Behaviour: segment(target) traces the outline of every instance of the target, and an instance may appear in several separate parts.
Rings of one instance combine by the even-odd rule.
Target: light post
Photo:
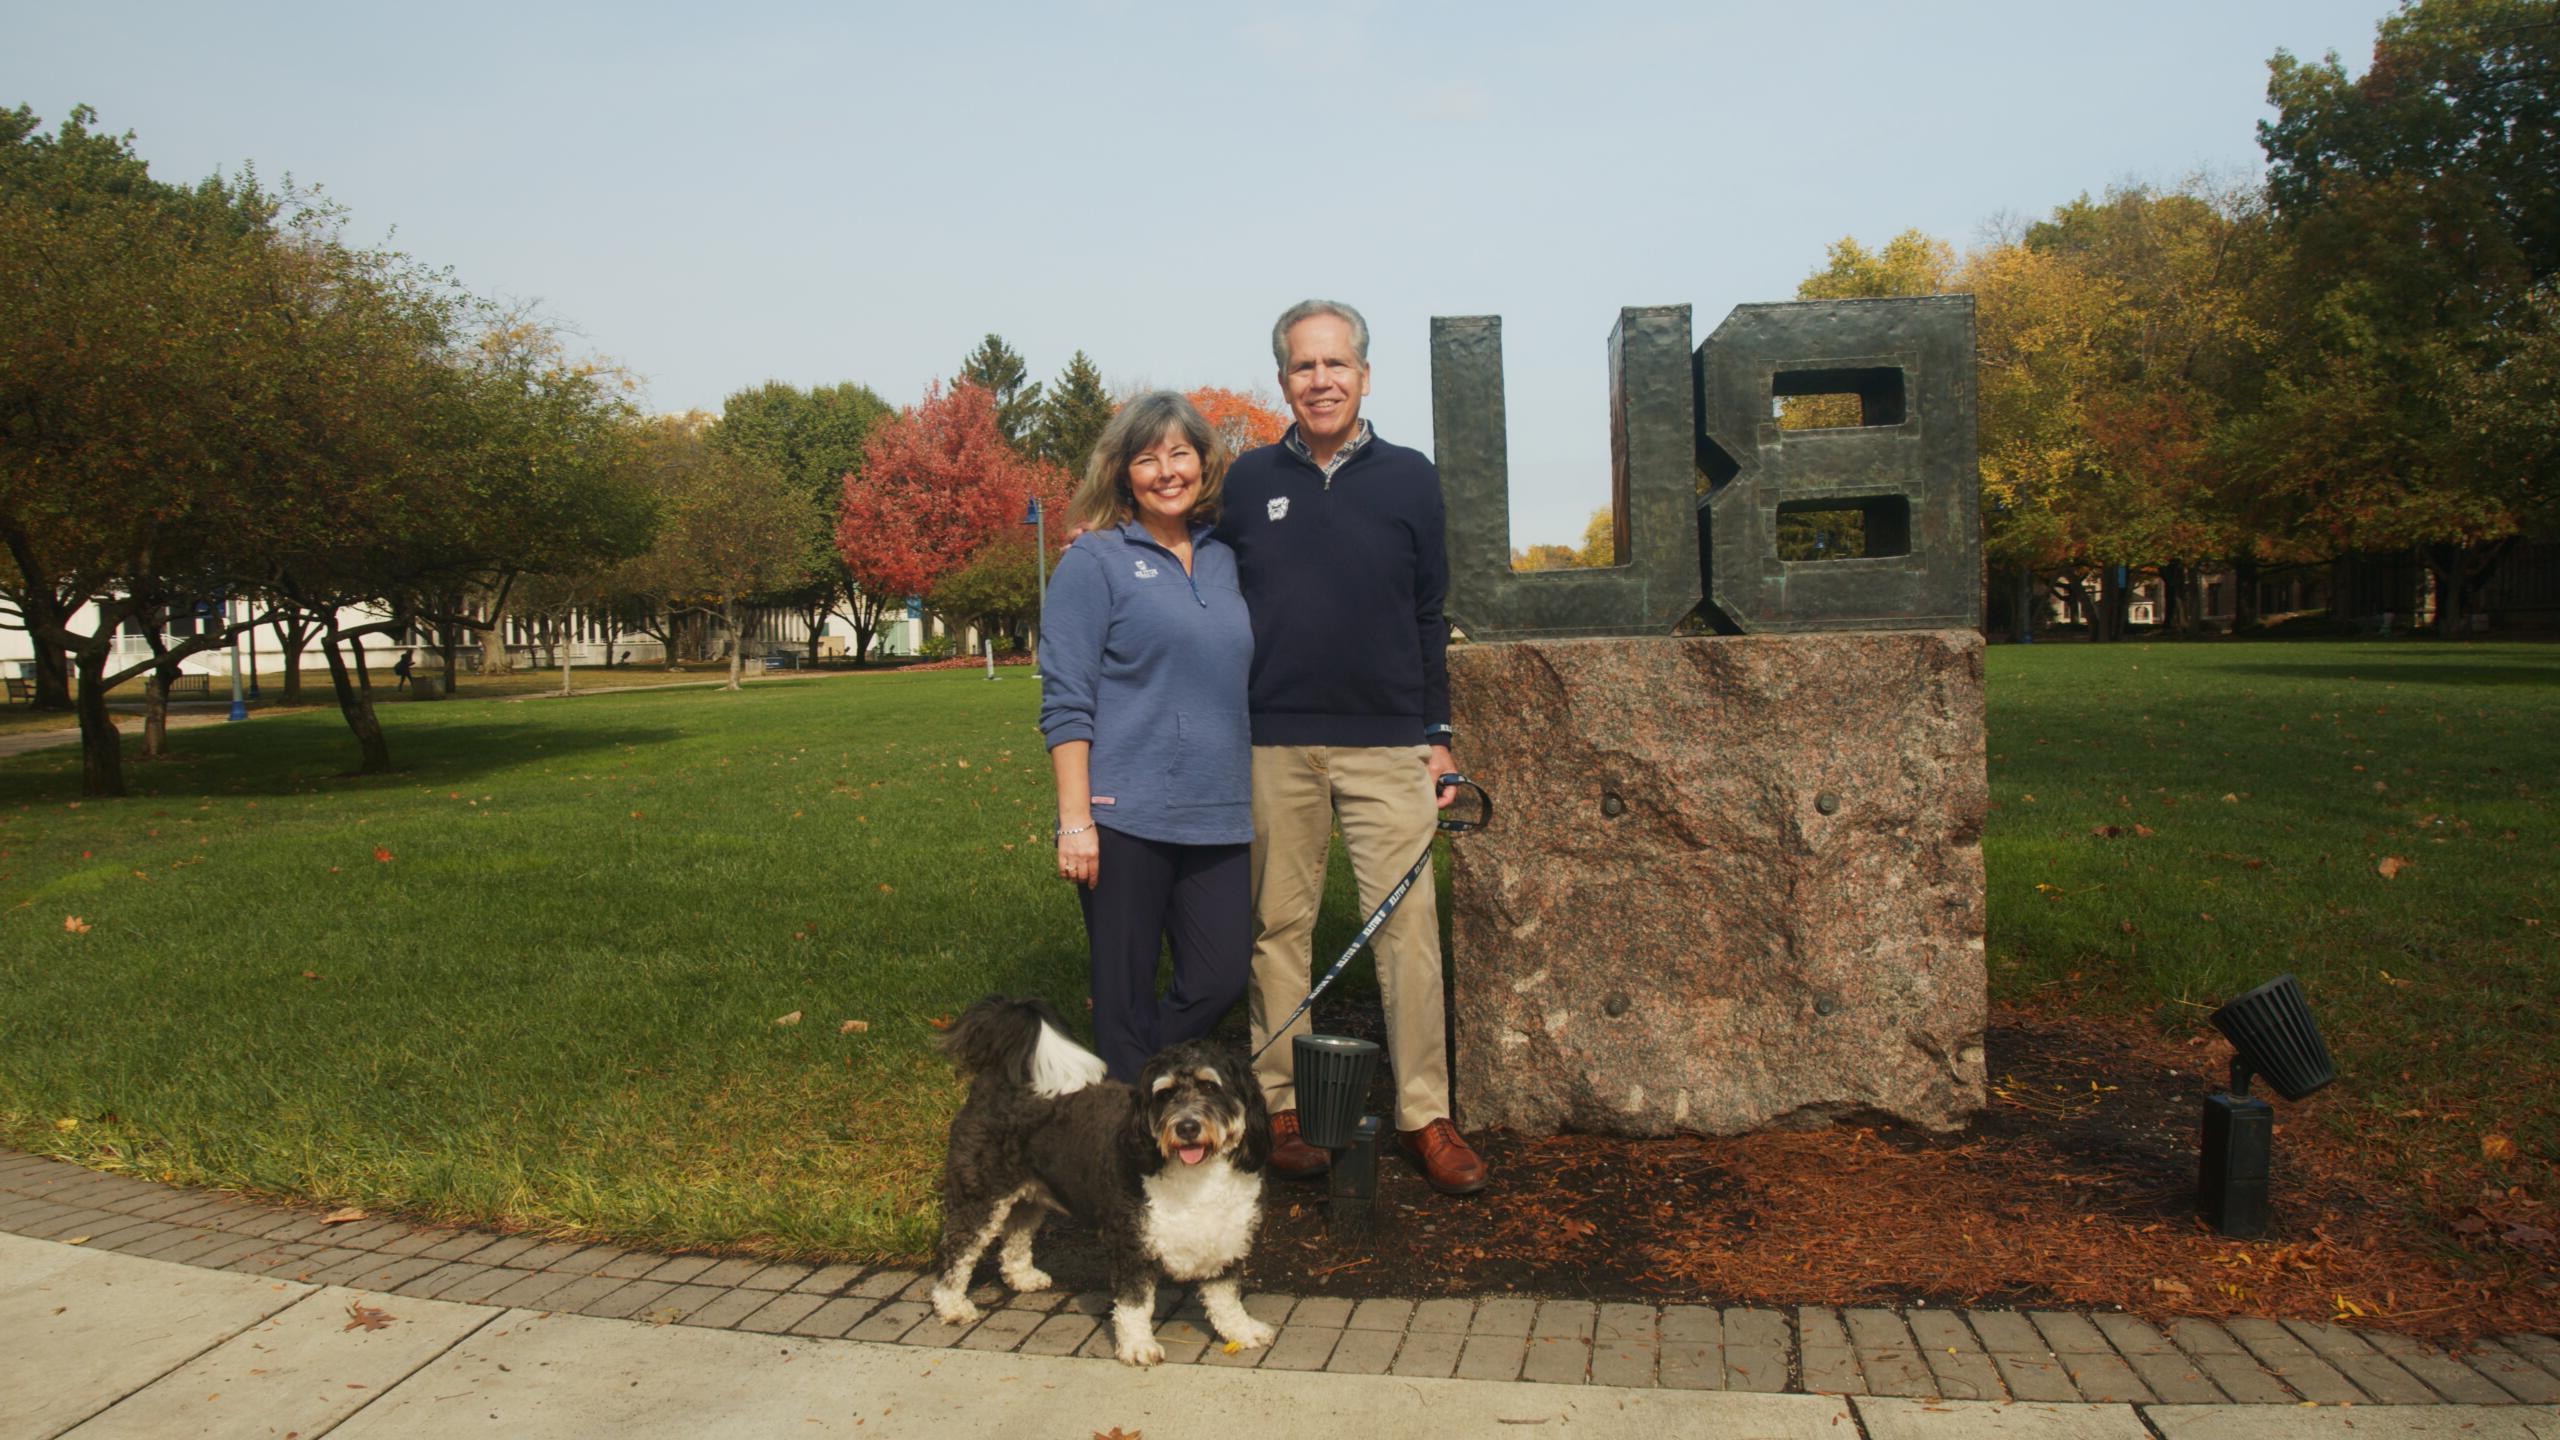
[[[1035,617],[1033,635],[1033,678],[1039,678],[1039,648],[1045,629],[1045,516],[1041,500],[1035,496],[1030,500],[1023,524],[1035,527],[1035,556],[1038,579],[1038,607]]]
[[[229,721],[244,721],[249,717],[244,697],[240,662],[241,658],[239,630],[233,623],[231,598],[226,595],[221,602],[224,624],[229,632],[230,658],[231,701],[228,717]]]

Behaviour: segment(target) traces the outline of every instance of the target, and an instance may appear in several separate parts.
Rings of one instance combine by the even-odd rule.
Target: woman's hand
[[[1089,820],[1080,833],[1060,835],[1057,840],[1059,875],[1089,889],[1098,883],[1098,835]]]
[[[1058,743],[1050,751],[1057,791],[1059,826],[1057,853],[1060,877],[1091,888],[1098,880],[1098,838],[1092,813],[1089,769],[1091,744],[1083,739]]]

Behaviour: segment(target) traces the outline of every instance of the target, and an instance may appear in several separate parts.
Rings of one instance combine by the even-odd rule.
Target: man
[[[1367,324],[1349,305],[1308,300],[1282,314],[1272,335],[1280,382],[1295,424],[1280,442],[1239,456],[1229,473],[1219,537],[1233,547],[1256,642],[1250,680],[1254,838],[1250,854],[1256,933],[1249,1009],[1257,1048],[1309,990],[1313,929],[1323,894],[1330,830],[1338,820],[1365,907],[1374,907],[1429,844],[1436,830],[1435,776],[1455,771],[1447,696],[1444,521],[1438,473],[1429,458],[1381,439],[1359,412],[1370,385]],[[1374,942],[1388,1025],[1399,1142],[1441,1193],[1469,1194],[1485,1186],[1486,1166],[1452,1123],[1441,961],[1433,886],[1417,884]],[[1289,1038],[1310,1028],[1301,1016],[1255,1066],[1273,1117],[1273,1171],[1294,1179],[1323,1174],[1330,1157],[1301,1138]]]

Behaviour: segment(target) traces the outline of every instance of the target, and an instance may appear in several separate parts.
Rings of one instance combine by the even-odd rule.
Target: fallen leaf
[[[2133,828],[2133,833],[2139,838],[2151,838],[2156,832],[2150,827],[2137,823]]]
[[[355,1330],[360,1328],[369,1332],[382,1330],[396,1318],[382,1310],[364,1305],[359,1301],[351,1301],[347,1312],[350,1318],[342,1330]]]
[[[803,1012],[796,1010],[776,1018],[772,1023],[777,1026],[782,1027],[797,1026],[803,1017]]]
[[[1125,1431],[1115,1425],[1108,1431],[1095,1431],[1092,1440],[1143,1440],[1142,1431]],[[1228,1353],[1235,1353],[1236,1347],[1231,1344]]]
[[[60,1132],[69,1132],[78,1129],[80,1121],[73,1117],[61,1117],[55,1123],[55,1129]]]
[[[2386,856],[2376,866],[2377,873],[2387,880],[2394,879],[2410,863],[2403,858],[2395,856]]]
[[[2485,1160],[2502,1162],[2517,1159],[2518,1148],[2513,1139],[2501,1133],[2492,1132],[2483,1136],[2481,1140],[2481,1150]]]
[[[344,1224],[367,1219],[367,1212],[361,1207],[350,1206],[335,1210],[324,1216],[321,1223],[328,1225]]]
[[[948,1031],[954,1022],[950,1017],[928,1017],[926,1023],[938,1031]]]
[[[2234,793],[2227,792],[2221,799],[2225,803],[2238,803],[2239,797]]]
[[[2485,1233],[2489,1228],[2489,1222],[2481,1216],[2471,1215],[2453,1222],[2450,1228],[2456,1233],[2473,1235]]]
[[[393,853],[386,848],[377,846],[373,852],[373,857],[379,863],[390,863],[394,858]]]
[[[65,917],[64,928],[68,933],[81,934],[87,933],[92,929],[91,925],[82,918],[76,915]]]
[[[93,1237],[87,1233],[67,1239],[61,1243],[71,1246],[79,1246],[85,1244]]]
[[[2124,834],[2123,827],[2114,825],[2100,825],[2093,828],[2091,832],[2093,836],[2100,838],[2117,838]]]
[[[866,1033],[869,1028],[869,1022],[859,1019],[846,1019],[840,1025],[839,1034],[853,1034]]]
[[[880,883],[878,887],[879,892],[885,894],[894,893],[893,887],[889,884],[885,883]]]
[[[2150,1288],[2158,1293],[2180,1295],[2189,1295],[2193,1293],[2189,1286],[2176,1280],[2167,1278],[2155,1278],[2150,1281]]]

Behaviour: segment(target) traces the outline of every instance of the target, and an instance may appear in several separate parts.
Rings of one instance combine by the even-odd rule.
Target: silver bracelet
[[[1068,828],[1061,826],[1055,832],[1059,839],[1082,834],[1091,831],[1094,827],[1094,822],[1089,822],[1082,827]]]

